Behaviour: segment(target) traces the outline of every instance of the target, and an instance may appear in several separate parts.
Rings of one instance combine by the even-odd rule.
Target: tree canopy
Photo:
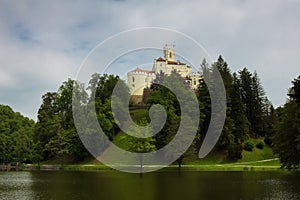
[[[273,138],[274,147],[274,152],[279,156],[282,167],[287,168],[298,168],[300,164],[300,98],[299,94],[300,88],[300,76],[292,81],[292,86],[289,92],[288,96],[290,97],[288,101],[282,108],[278,108],[278,115],[279,121],[276,127],[276,133]]]
[[[117,96],[129,96],[129,90],[125,82],[115,75],[100,74],[94,73],[87,86],[69,78],[55,92],[46,92],[42,97],[42,103],[38,111],[37,122],[24,117],[19,113],[14,112],[9,106],[0,105],[0,163],[16,162],[37,163],[53,159],[59,159],[61,163],[70,160],[74,162],[90,157],[79,137],[74,123],[72,105],[73,95],[81,96],[78,103],[89,107],[94,104],[95,111],[86,114],[95,116],[107,137],[112,141],[121,131],[118,123],[126,123],[126,119],[120,118],[116,120],[116,112],[125,113],[123,102],[116,97],[115,105],[117,109],[113,112],[111,107],[114,89],[117,83],[121,89],[117,91]],[[215,149],[227,152],[228,159],[241,159],[243,149],[248,149],[250,143],[246,141],[251,137],[256,138],[263,137],[266,144],[272,146],[275,152],[279,157],[283,167],[294,168],[299,167],[300,155],[300,76],[294,79],[288,94],[289,100],[284,106],[275,109],[266,96],[258,75],[255,71],[251,73],[246,67],[237,72],[231,72],[230,67],[223,57],[219,56],[216,62],[210,66],[204,59],[201,65],[204,75],[213,77],[217,69],[223,80],[226,91],[227,105],[225,124]],[[192,91],[186,81],[175,71],[170,75],[158,74],[147,93],[147,98],[144,98],[145,107],[149,109],[152,105],[159,104],[163,106],[167,113],[166,123],[158,134],[148,139],[131,138],[129,149],[136,152],[146,152],[161,149],[173,139],[177,132],[182,119],[182,109],[186,110],[190,107],[181,108],[176,95],[168,88],[168,84],[180,91],[183,98],[189,98],[187,91]],[[186,157],[196,156],[207,131],[211,119],[211,101],[207,84],[202,80],[195,92],[200,110],[198,129],[196,138],[189,149],[177,159],[179,167]],[[150,123],[150,118],[143,115],[143,119],[137,123],[142,126]],[[165,152],[166,157],[170,156],[173,152]],[[156,124],[155,120],[160,119],[154,117],[152,123]],[[187,129],[194,127],[192,123]],[[130,131],[138,132],[138,130],[130,129]],[[213,79],[207,79],[213,84]],[[185,121],[190,121],[187,115]],[[100,134],[94,132],[88,134]],[[176,144],[179,148],[181,144]],[[165,86],[160,84],[164,82]]]
[[[19,113],[13,111],[9,106],[1,105],[0,103],[0,163],[20,162],[22,163],[24,162],[31,163],[36,161],[35,148],[33,140],[34,121],[28,118],[23,116]]]

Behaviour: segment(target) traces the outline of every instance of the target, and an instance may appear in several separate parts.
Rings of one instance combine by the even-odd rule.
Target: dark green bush
[[[264,143],[262,142],[260,142],[256,144],[256,148],[261,149],[265,148],[264,147]]]
[[[272,145],[272,141],[270,137],[266,137],[264,140],[264,143],[267,145],[271,146]]]
[[[230,159],[241,159],[242,157],[242,152],[243,148],[241,144],[233,144],[229,146],[228,151],[228,155]]]
[[[246,151],[252,151],[254,147],[255,146],[253,142],[249,141],[245,143],[244,148]]]

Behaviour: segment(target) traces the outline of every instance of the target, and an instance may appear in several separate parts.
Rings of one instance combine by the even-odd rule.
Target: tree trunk
[[[143,158],[141,154],[140,156],[140,173],[144,172],[143,171]]]

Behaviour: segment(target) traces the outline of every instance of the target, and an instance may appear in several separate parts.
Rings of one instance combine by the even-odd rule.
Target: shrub
[[[270,137],[266,137],[264,140],[264,143],[267,145],[271,146],[272,145],[272,141]]]
[[[228,151],[228,155],[230,159],[241,159],[242,157],[242,152],[243,148],[241,144],[233,144],[229,146]]]
[[[261,149],[265,148],[264,147],[264,143],[262,142],[260,142],[256,144],[256,148]]]
[[[250,141],[249,141],[245,143],[244,148],[246,151],[252,151],[254,147],[254,143]]]

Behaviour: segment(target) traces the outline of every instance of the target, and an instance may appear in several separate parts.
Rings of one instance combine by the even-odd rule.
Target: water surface
[[[190,172],[188,171],[179,173],[170,171],[163,171],[145,174],[141,176],[138,174],[130,174],[112,171],[98,172],[81,172],[59,171],[25,171],[21,172],[0,172],[0,199],[51,199],[55,200],[66,199],[118,199],[127,200],[174,199],[188,200],[199,199],[292,199],[300,199],[300,174],[287,172]]]

